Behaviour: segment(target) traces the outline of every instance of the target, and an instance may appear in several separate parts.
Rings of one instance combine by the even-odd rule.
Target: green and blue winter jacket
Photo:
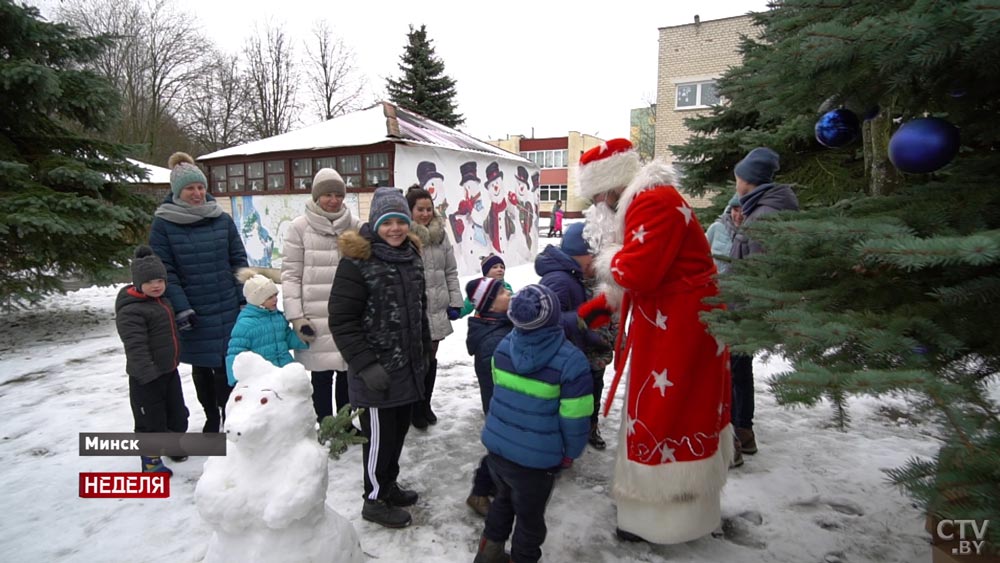
[[[305,349],[309,346],[299,338],[280,310],[272,311],[249,303],[239,314],[229,340],[226,366],[229,385],[234,386],[237,380],[233,372],[233,362],[238,354],[245,351],[251,351],[261,356],[276,366],[282,367],[294,361],[290,349]]]

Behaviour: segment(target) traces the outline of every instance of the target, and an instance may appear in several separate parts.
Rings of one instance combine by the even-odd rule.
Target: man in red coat
[[[594,200],[596,209],[589,214],[586,234],[600,250],[595,265],[607,291],[579,308],[578,314],[594,327],[603,323],[611,309],[619,311],[621,320],[615,357],[616,375],[604,409],[607,414],[618,382],[627,364],[626,395],[612,491],[618,510],[618,537],[664,544],[686,542],[713,532],[721,523],[720,496],[733,454],[733,432],[730,423],[731,389],[727,348],[710,334],[698,314],[721,305],[706,305],[704,300],[717,294],[714,263],[703,230],[689,205],[677,191],[672,168],[658,161],[642,167],[629,140],[613,139],[583,154],[578,171],[580,195]]]

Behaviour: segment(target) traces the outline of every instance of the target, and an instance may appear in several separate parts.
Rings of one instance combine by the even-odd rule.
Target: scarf
[[[417,256],[416,252],[411,241],[407,239],[398,247],[394,247],[385,242],[377,233],[371,230],[370,225],[367,223],[362,226],[359,234],[370,241],[371,247],[372,255],[386,262],[393,263],[401,263],[412,262]]]
[[[741,197],[740,201],[743,211],[744,217],[749,216],[757,205],[764,194],[776,186],[774,183],[769,183],[758,186],[749,193]]]
[[[182,200],[178,200],[164,201],[157,209],[154,215],[172,223],[183,225],[192,224],[207,218],[214,218],[220,216],[223,212],[214,199],[207,199],[202,205],[194,206]]]
[[[346,206],[342,205],[340,210],[337,212],[325,212],[314,200],[310,199],[306,204],[307,209],[318,215],[327,219],[332,223],[343,217],[348,210]]]

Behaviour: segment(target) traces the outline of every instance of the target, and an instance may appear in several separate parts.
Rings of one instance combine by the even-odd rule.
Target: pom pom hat
[[[589,150],[581,156],[577,170],[578,186],[578,194],[582,197],[591,199],[600,194],[618,188],[623,188],[629,184],[642,167],[638,155],[633,149],[632,143],[625,139],[618,138],[607,141]]]
[[[471,280],[466,286],[466,293],[470,303],[474,306],[476,312],[481,314],[488,311],[491,307],[502,286],[501,282],[492,278],[483,277],[478,279]]]
[[[555,327],[559,326],[561,311],[559,299],[549,288],[536,284],[531,284],[516,292],[511,299],[508,311],[508,317],[516,327],[524,331],[536,330],[545,327]]]
[[[490,270],[497,264],[501,264],[505,265],[504,261],[501,257],[494,254],[490,254],[484,258],[481,263],[481,269],[483,276],[488,276]]]
[[[346,190],[345,183],[341,176],[336,170],[329,168],[322,168],[315,174],[311,190],[312,200],[316,203],[323,194],[334,193],[340,195],[346,195]]]
[[[403,194],[396,187],[378,187],[375,192],[371,203],[369,217],[369,223],[372,229],[377,232],[380,225],[386,220],[390,218],[396,218],[403,219],[408,225],[411,221],[410,208]]]
[[[149,246],[141,245],[136,248],[133,260],[130,267],[132,276],[133,284],[135,288],[141,291],[141,286],[147,282],[159,279],[167,280],[167,272],[165,267],[160,259]]]
[[[265,301],[278,293],[278,289],[275,283],[271,279],[259,274],[255,274],[244,281],[243,291],[246,301],[250,304],[261,307]]]
[[[182,152],[175,152],[168,160],[168,167],[171,171],[170,176],[171,191],[174,198],[178,198],[182,189],[191,184],[200,182],[208,188],[208,183],[205,175],[195,164],[194,160],[189,154]]]

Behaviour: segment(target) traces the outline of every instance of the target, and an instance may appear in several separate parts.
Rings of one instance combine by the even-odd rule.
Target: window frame
[[[675,110],[692,110],[707,109],[719,104],[723,101],[718,94],[716,87],[716,97],[718,101],[713,104],[703,104],[703,86],[708,85],[715,87],[717,80],[713,78],[714,79],[687,80],[674,83],[675,93],[674,99],[675,105]],[[695,103],[692,105],[680,105],[680,101],[679,90],[683,87],[691,87],[695,87]]]

